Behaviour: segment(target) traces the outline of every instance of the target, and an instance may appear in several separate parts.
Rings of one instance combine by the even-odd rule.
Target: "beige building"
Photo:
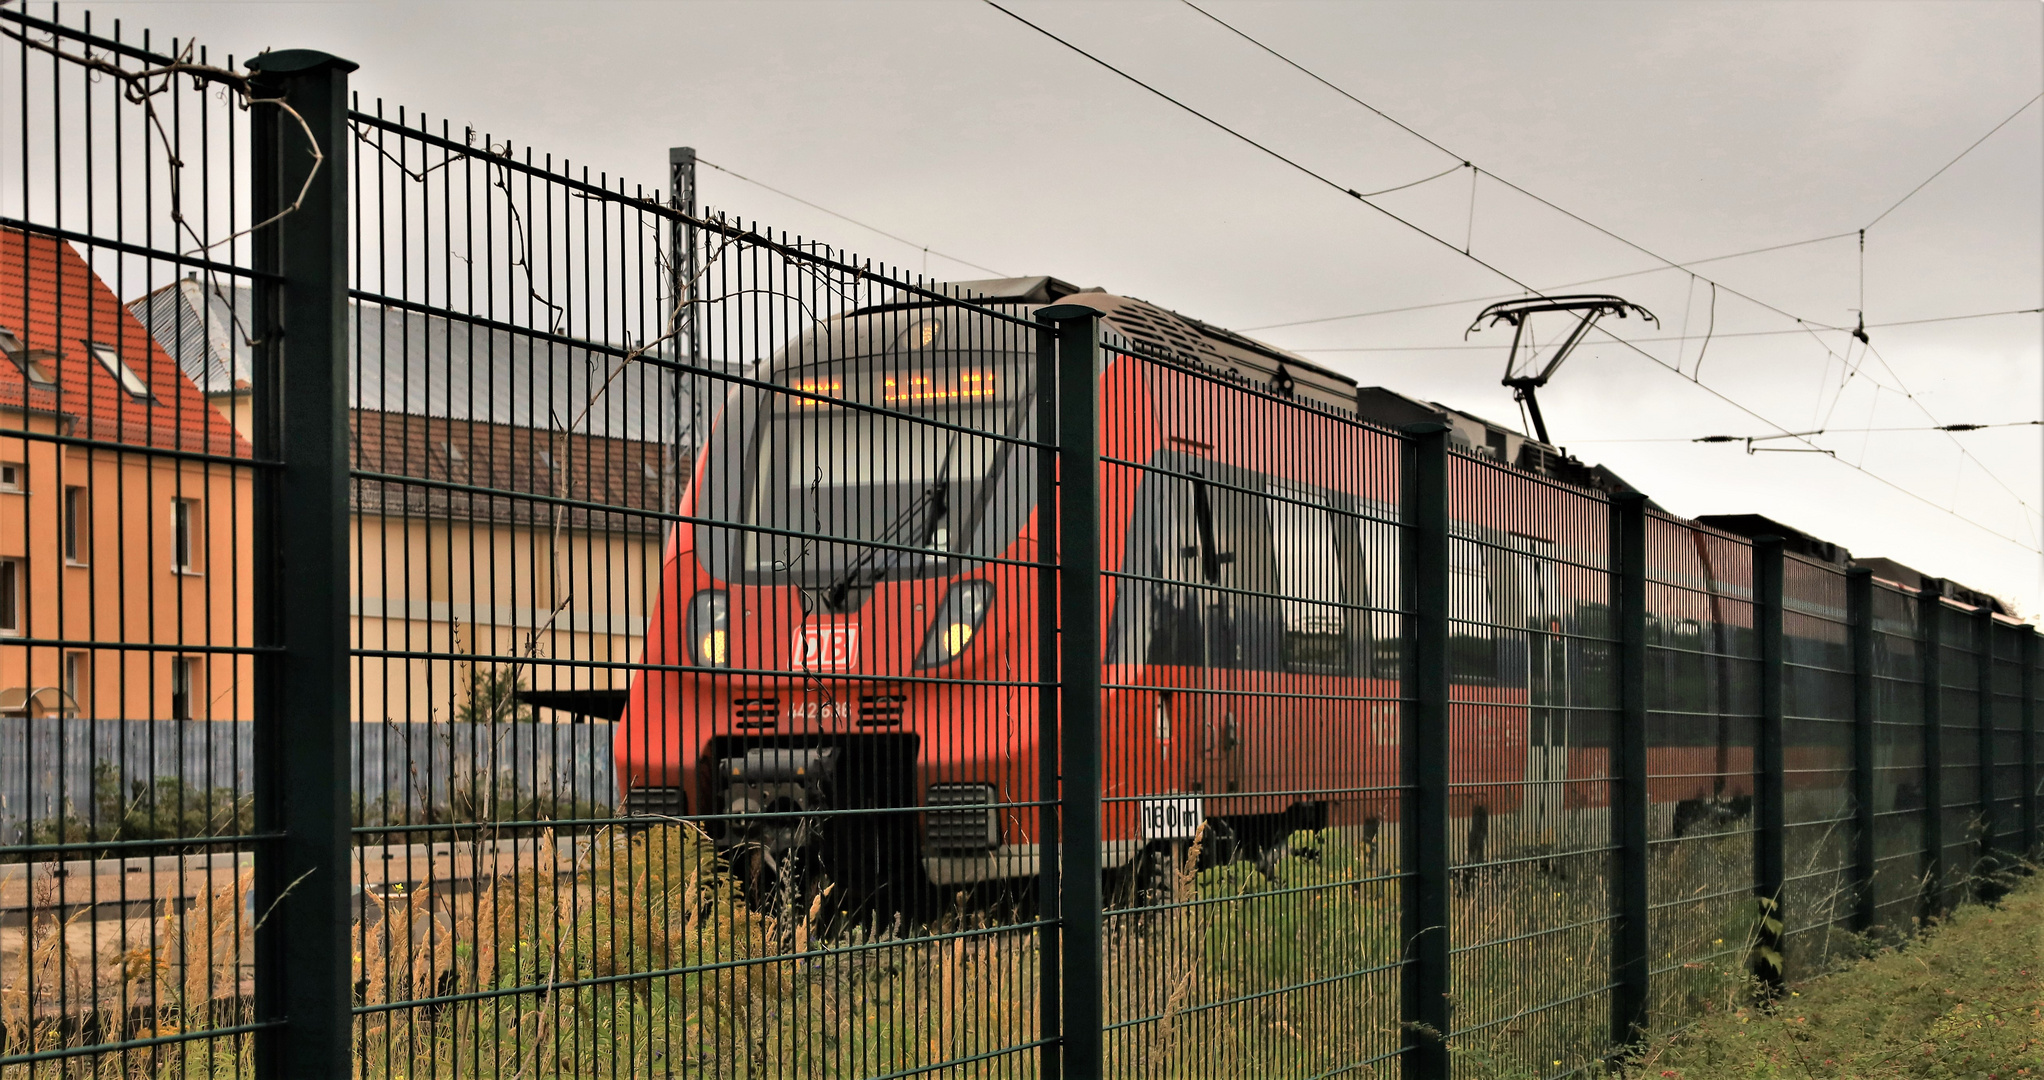
[[[612,351],[556,343],[376,305],[353,306],[351,354],[360,358],[349,382],[354,459],[351,600],[357,718],[370,722],[502,718],[536,707],[539,720],[614,715],[640,652],[668,522],[628,511],[671,510],[688,475],[673,377],[651,364],[624,364]],[[216,289],[189,277],[131,305],[218,412],[245,435],[249,431],[247,291]]]

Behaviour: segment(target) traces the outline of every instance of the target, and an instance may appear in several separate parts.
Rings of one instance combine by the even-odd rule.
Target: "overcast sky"
[[[1762,512],[1866,555],[1886,555],[2044,611],[2044,426],[1964,433],[1850,431],[2044,418],[2044,316],[2020,314],[1892,327],[1883,324],[2044,307],[2044,103],[2034,104],[1883,219],[1890,207],[2044,89],[2044,6],[2036,3],[1204,3],[1205,9],[1449,150],[1431,147],[1174,0],[1090,5],[1017,0],[1014,11],[1340,184],[1367,193],[1469,162],[1645,249],[1650,255],[1482,177],[1464,170],[1376,200],[1446,246],[1248,147],[982,3],[414,3],[98,3],[94,12],[245,56],[262,48],[317,47],[358,61],[361,92],[658,186],[669,145],[695,145],[705,159],[944,253],[1011,274],[1046,273],[1145,299],[1297,350],[1358,379],[1518,424],[1497,347],[1463,348],[1463,332],[1484,300],[1516,288],[1458,248],[1539,289],[1838,233],[1845,238],[1597,284],[1659,314],[1661,328],[1616,324],[1624,337],[1689,339],[1586,346],[1541,397],[1556,442],[1611,467],[1677,513]],[[708,169],[700,180],[704,203],[944,277],[986,276]],[[1837,457],[1688,443],[1694,436],[1769,434],[1805,430]],[[1796,324],[1854,325],[1862,290],[1872,349]],[[1446,301],[1462,302],[1391,315],[1279,325]],[[1856,230],[1867,229],[1863,284]]]

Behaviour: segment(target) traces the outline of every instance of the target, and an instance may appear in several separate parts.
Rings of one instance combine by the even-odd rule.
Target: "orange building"
[[[248,719],[252,713],[249,657],[217,650],[252,642],[250,544],[252,481],[250,449],[72,246],[54,238],[0,229],[0,450],[0,715],[72,715],[104,719]]]

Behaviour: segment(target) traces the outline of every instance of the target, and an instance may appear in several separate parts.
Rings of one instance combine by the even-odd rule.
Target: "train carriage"
[[[1463,455],[1451,462],[1453,806],[1474,860],[1603,821],[1612,699],[1602,503],[1492,491],[1503,477],[1555,490],[1622,489],[1615,475],[1470,415],[1365,387],[1294,355],[1139,301],[1041,278],[964,283],[971,305],[905,299],[822,320],[766,363],[732,380],[667,549],[644,660],[615,733],[616,772],[632,812],[695,818],[755,878],[807,858],[854,893],[1025,879],[1038,873],[1041,487],[1033,310],[1051,302],[1095,307],[1106,331],[1100,371],[1103,862],[1113,868],[1200,832],[1207,859],[1270,859],[1298,829],[1352,828],[1369,838],[1398,817],[1397,709],[1401,655],[1397,442],[1385,428],[1422,419],[1446,422]],[[1650,528],[1651,571],[1667,599],[1655,620],[1664,688],[1690,688],[1702,711],[1664,701],[1655,715],[1652,798],[1675,833],[1742,814],[1751,800],[1752,737],[1726,665],[1753,647],[1750,566],[1724,557],[1731,535],[1656,512]]]

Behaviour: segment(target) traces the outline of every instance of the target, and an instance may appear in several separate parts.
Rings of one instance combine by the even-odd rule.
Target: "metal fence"
[[[351,93],[349,63],[301,51],[209,66],[202,51],[9,11],[4,144],[24,148],[0,195],[0,715],[0,771],[0,1075],[1332,1076],[1571,1075],[1690,1020],[1708,1001],[1810,975],[1971,895],[1991,898],[2038,848],[2037,635],[1980,605],[1666,514],[1638,493],[1585,486],[1427,422],[1397,429],[1358,416],[1355,392],[1256,344],[1130,299],[1027,280],[944,285],[695,207],[683,156],[660,191]]]

